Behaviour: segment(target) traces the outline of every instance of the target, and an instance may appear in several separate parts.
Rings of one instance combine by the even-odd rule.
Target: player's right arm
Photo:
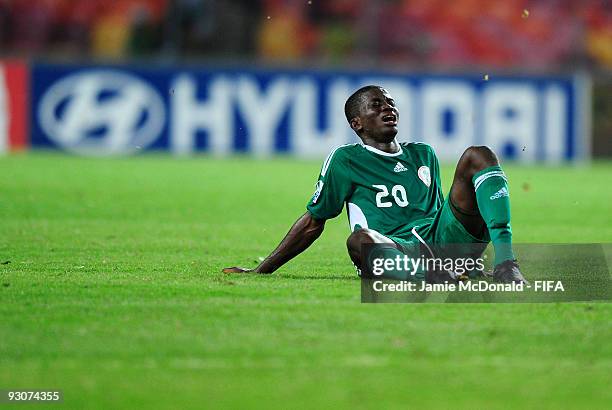
[[[323,232],[325,221],[314,218],[308,210],[294,223],[289,231],[277,247],[260,265],[253,269],[249,269],[238,267],[224,268],[223,273],[246,273],[250,272],[267,274],[272,273],[293,258],[308,248]]]
[[[260,265],[253,269],[249,269],[237,267],[225,268],[222,272],[229,273],[253,272],[258,273],[271,273],[308,248],[323,232],[325,221],[335,217],[342,212],[345,200],[349,197],[352,187],[349,174],[350,168],[346,156],[341,152],[334,150],[327,158],[324,163],[317,183],[315,192],[307,206],[307,212],[296,221],[284,238],[276,248]]]

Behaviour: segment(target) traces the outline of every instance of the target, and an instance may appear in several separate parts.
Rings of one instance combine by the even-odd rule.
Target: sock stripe
[[[506,177],[504,177],[506,176],[502,174],[500,175],[491,175],[481,181],[481,182],[476,185],[475,186],[475,192],[480,187],[485,180],[491,177],[501,177],[506,183],[508,182]]]
[[[481,182],[490,177],[500,175],[504,176],[504,175],[503,171],[499,170],[494,170],[496,171],[490,171],[483,174],[477,177],[474,181],[474,185],[479,185]]]
[[[502,177],[507,183],[507,179],[503,171],[492,171],[479,176],[474,182],[475,190],[479,190],[478,189],[486,179],[497,176]]]

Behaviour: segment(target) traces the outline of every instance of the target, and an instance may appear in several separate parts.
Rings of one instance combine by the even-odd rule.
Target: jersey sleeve
[[[347,158],[343,157],[339,152],[335,151],[330,154],[324,162],[316,184],[315,191],[306,208],[316,219],[324,220],[333,218],[339,215],[342,211],[345,202],[350,196],[352,189],[352,183],[350,177],[350,164]]]
[[[431,150],[431,154],[433,158],[432,160],[433,164],[433,171],[436,185],[437,189],[437,195],[440,205],[444,200],[442,188],[440,168],[439,161],[437,156],[434,150],[430,146]]]

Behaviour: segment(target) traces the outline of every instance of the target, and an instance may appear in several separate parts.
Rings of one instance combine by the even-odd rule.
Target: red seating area
[[[255,58],[265,61],[315,61],[344,64],[362,60],[366,65],[379,61],[417,67],[464,68],[488,66],[500,68],[559,69],[582,67],[612,67],[612,2],[605,0],[506,0],[502,1],[482,0],[243,0],[86,0],[0,0],[0,53],[25,56],[58,55],[109,58],[130,58],[143,56]]]

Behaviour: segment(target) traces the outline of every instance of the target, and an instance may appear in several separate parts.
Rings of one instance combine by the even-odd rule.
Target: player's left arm
[[[294,223],[289,231],[277,247],[258,267],[251,269],[238,267],[224,268],[223,273],[246,273],[250,272],[261,273],[272,273],[293,258],[308,248],[323,232],[325,221],[333,218],[340,214],[351,190],[351,181],[348,175],[350,168],[347,164],[347,159],[339,152],[334,155],[339,150],[334,150],[326,159],[321,170],[314,194],[306,207],[307,211]]]

